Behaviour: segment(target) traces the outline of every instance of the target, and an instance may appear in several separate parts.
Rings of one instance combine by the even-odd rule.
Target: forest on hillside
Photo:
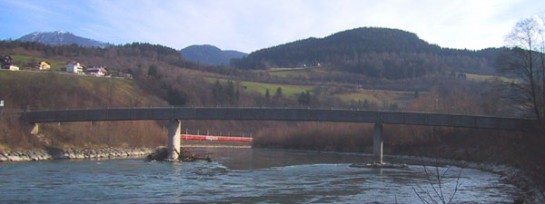
[[[235,67],[246,69],[261,69],[273,67],[326,67],[340,71],[364,75],[369,77],[395,80],[419,78],[440,73],[461,72],[485,74],[496,74],[495,63],[497,56],[506,49],[493,48],[477,51],[443,48],[428,43],[422,40],[415,34],[395,29],[379,28],[359,28],[337,33],[321,39],[313,38],[297,41],[256,51],[241,59],[235,59],[232,63]]]

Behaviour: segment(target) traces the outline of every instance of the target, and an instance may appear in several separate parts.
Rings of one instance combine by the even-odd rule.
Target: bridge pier
[[[168,160],[173,161],[177,161],[180,153],[180,149],[181,143],[180,145],[181,137],[181,121],[176,119],[169,121],[168,142],[168,147],[167,145],[168,151]]]
[[[32,134],[36,135],[39,134],[39,128],[40,130],[39,125],[39,123],[35,123],[34,122],[33,127],[31,131],[31,135]]]
[[[377,163],[382,164],[383,162],[383,140],[382,138],[383,126],[381,122],[376,122],[374,126],[373,148],[373,153],[374,161]]]

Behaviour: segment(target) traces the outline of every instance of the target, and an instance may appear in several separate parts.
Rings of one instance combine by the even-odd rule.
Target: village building
[[[66,72],[70,73],[79,74],[83,74],[84,72],[84,68],[80,63],[75,61],[70,61],[66,66]]]
[[[39,65],[39,70],[50,70],[51,68],[50,62],[49,64],[47,61],[42,61]]]
[[[108,69],[104,67],[92,67],[94,68],[90,68],[86,69],[85,74],[89,75],[98,76],[96,77],[107,76],[108,74]]]
[[[11,70],[12,63],[12,59],[13,60],[11,56],[7,55],[5,57],[4,55],[0,61],[1,64],[0,69],[4,69]]]
[[[21,69],[19,67],[12,65],[10,65],[9,68],[10,71],[18,71]]]

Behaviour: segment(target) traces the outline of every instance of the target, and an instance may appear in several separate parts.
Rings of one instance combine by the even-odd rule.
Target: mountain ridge
[[[59,31],[53,31],[51,32],[35,32],[22,36],[16,40],[20,41],[39,42],[45,44],[55,46],[76,44],[76,45],[84,47],[96,47],[103,48],[109,45],[103,42],[79,36],[69,32]]]

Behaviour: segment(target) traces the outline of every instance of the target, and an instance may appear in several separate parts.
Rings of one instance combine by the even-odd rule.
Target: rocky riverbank
[[[91,149],[70,149],[62,150],[49,148],[51,149],[23,150],[25,151],[0,151],[0,162],[8,162],[31,161],[38,161],[58,159],[103,159],[126,158],[144,158],[155,150],[152,148],[113,148]]]
[[[505,183],[513,184],[524,192],[523,198],[520,198],[514,201],[514,203],[545,203],[545,187],[541,184],[535,181],[530,175],[519,169],[507,165],[486,163],[482,163],[466,161],[455,160],[435,158],[410,156],[390,155],[385,155],[385,159],[394,162],[407,163],[415,165],[437,166],[438,165],[451,165],[465,168],[476,169],[501,175],[501,181]]]

